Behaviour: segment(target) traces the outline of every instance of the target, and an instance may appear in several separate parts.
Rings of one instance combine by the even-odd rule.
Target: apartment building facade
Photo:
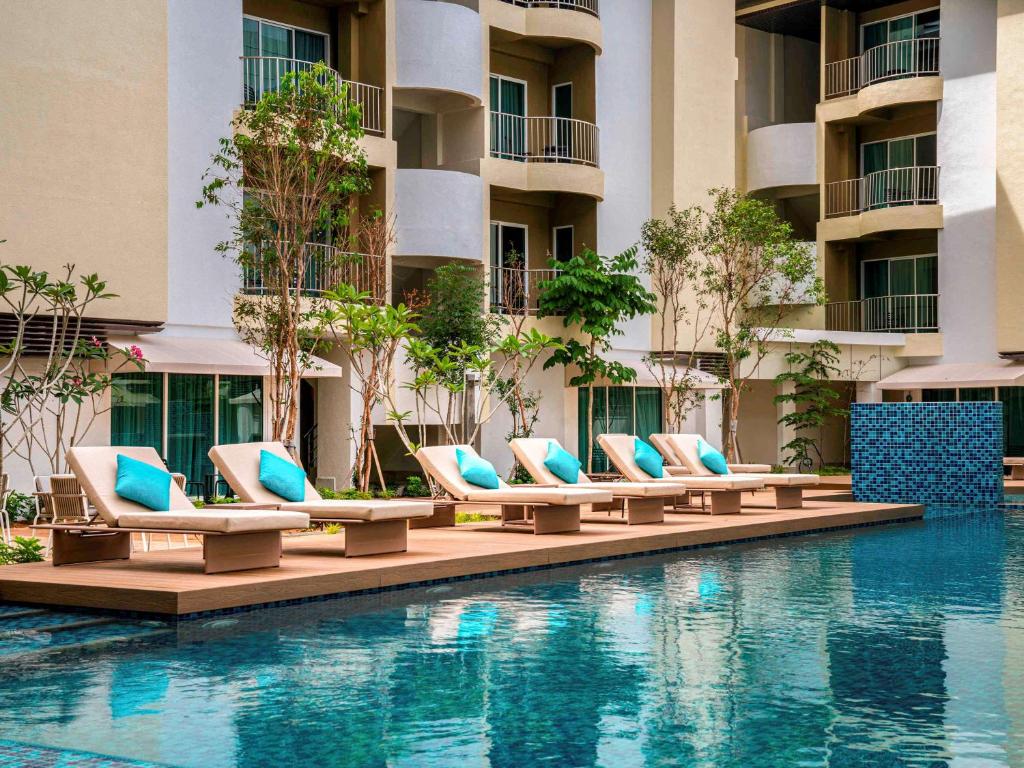
[[[799,309],[743,400],[739,440],[746,460],[777,462],[788,435],[777,427],[776,382],[786,350],[826,337],[842,347],[841,393],[845,400],[895,398],[999,397],[1015,408],[1017,369],[999,355],[1024,350],[1016,309],[1021,231],[1013,215],[1024,184],[1013,126],[1020,101],[1011,61],[1024,32],[1018,0],[724,2],[717,0],[95,0],[76,4],[7,1],[1,62],[4,101],[0,230],[4,261],[51,268],[70,262],[106,277],[117,294],[95,329],[116,343],[139,343],[149,360],[147,372],[120,377],[121,395],[98,420],[89,441],[150,444],[208,493],[218,483],[205,456],[211,444],[260,438],[266,430],[266,364],[237,338],[230,319],[235,295],[260,291],[214,248],[231,234],[222,210],[196,207],[203,172],[233,116],[289,72],[323,60],[360,104],[372,190],[359,200],[358,210],[394,213],[398,238],[387,264],[391,299],[425,285],[438,264],[472,264],[489,278],[489,310],[533,307],[551,265],[587,247],[612,254],[637,242],[642,221],[669,208],[703,202],[710,187],[731,185],[770,199],[816,251],[831,303]],[[302,385],[300,448],[313,474],[344,486],[352,458],[353,399],[342,353],[334,351]],[[658,317],[626,324],[613,354],[639,370],[636,387],[600,387],[593,430],[650,433],[662,427],[660,395],[642,360],[655,346]],[[538,430],[582,451],[581,397],[562,370],[536,368],[528,387],[542,393]],[[482,430],[481,447],[503,470],[509,466],[508,419],[500,413]],[[399,475],[417,469],[381,420],[381,451],[386,470]],[[690,415],[689,427],[719,439],[721,404],[712,398]],[[842,434],[830,436],[830,460],[842,460]],[[709,344],[700,362],[709,378],[717,359]],[[556,318],[532,321],[553,335],[561,330]],[[336,246],[311,243],[311,254]]]

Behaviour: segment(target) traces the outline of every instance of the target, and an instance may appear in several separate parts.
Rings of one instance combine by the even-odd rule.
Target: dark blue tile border
[[[173,768],[165,764],[155,763],[119,758],[87,752],[39,746],[4,739],[0,739],[0,768],[52,768],[57,765],[68,768]]]

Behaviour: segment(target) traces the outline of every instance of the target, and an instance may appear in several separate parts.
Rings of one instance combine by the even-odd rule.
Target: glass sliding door
[[[605,472],[614,470],[604,452],[597,443],[596,436],[607,433],[633,434],[648,442],[649,436],[662,430],[663,418],[661,389],[651,387],[594,387],[593,421],[589,430],[587,423],[588,388],[581,387],[578,391],[578,457],[584,464],[587,441],[592,439],[593,472]]]
[[[928,10],[874,22],[861,26],[861,44],[863,76],[866,84],[909,76],[918,73],[938,72],[938,53],[937,40],[940,35],[940,13],[938,8]]]
[[[862,261],[861,276],[862,329],[867,331],[930,332],[938,330],[937,301],[937,255],[929,255]]]
[[[864,208],[868,210],[893,206],[937,201],[936,148],[936,134],[923,134],[918,136],[864,143],[861,147],[861,171],[864,187]]]
[[[1003,404],[1004,436],[1004,456],[1024,456],[1024,387],[1000,387],[999,392],[999,399]]]
[[[529,300],[528,274],[526,269],[527,261],[527,228],[521,225],[499,222],[491,222],[491,248],[492,274],[491,297],[492,305],[501,308],[520,310],[526,308]]]
[[[248,103],[258,101],[264,93],[277,91],[283,76],[299,67],[304,69],[316,62],[326,62],[329,54],[329,38],[326,34],[300,29],[283,24],[252,17],[243,17],[243,57],[260,57],[244,60],[245,97]]]
[[[213,474],[213,466],[207,455],[214,442],[214,377],[210,375],[184,374],[168,374],[167,423],[167,460],[171,471],[185,474],[187,480],[192,483],[206,483],[207,478]]]
[[[572,144],[573,92],[572,82],[555,85],[552,89],[552,97],[553,115],[556,119],[554,129],[554,155],[558,158],[573,158]]]
[[[220,376],[218,386],[218,444],[228,444],[261,441],[263,437],[263,412],[264,402],[262,378],[249,376]]]
[[[113,375],[111,387],[111,430],[110,445],[117,446],[152,447],[163,457],[163,373],[121,373]]]
[[[497,75],[490,75],[491,151],[493,156],[506,159],[526,161],[526,82]]]

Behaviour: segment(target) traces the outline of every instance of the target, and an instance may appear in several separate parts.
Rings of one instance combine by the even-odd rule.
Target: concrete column
[[[862,403],[878,403],[883,402],[883,391],[879,389],[876,382],[857,382],[856,387],[855,402]]]
[[[714,392],[709,391],[703,407],[694,412],[697,430],[698,433],[703,435],[707,442],[720,451],[722,446],[722,398],[711,399]]]
[[[316,403],[317,407],[317,477],[334,478],[336,488],[350,487],[355,454],[354,427],[358,427],[360,412],[359,398],[353,396],[351,388],[351,370],[343,351],[335,347],[322,356],[326,359],[343,367],[343,377],[325,377],[317,379]]]
[[[776,452],[776,464],[785,464],[786,453],[782,448],[796,437],[796,430],[792,427],[778,422],[781,418],[796,411],[795,403],[789,402],[778,402],[776,406],[777,431]],[[790,381],[783,381],[776,386],[776,395],[792,395],[795,391],[795,384]]]

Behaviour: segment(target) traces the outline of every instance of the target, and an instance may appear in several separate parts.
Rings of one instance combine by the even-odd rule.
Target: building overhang
[[[962,363],[960,364],[937,364],[906,367],[880,380],[877,385],[880,389],[887,390],[977,388],[1008,386],[1024,386],[1024,364],[1002,363],[980,364]]]

